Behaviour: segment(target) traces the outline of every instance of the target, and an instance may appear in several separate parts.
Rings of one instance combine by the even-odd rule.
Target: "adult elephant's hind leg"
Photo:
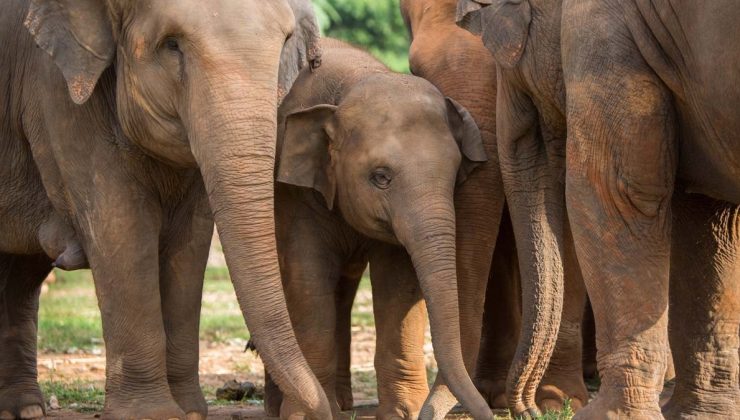
[[[36,352],[38,305],[40,286],[44,279],[51,269],[52,261],[43,255],[29,256],[12,256],[0,253],[0,419],[20,418],[24,419],[41,418],[44,414],[44,399],[37,381]]]
[[[213,231],[213,223],[204,191],[198,191],[189,199],[200,202],[194,206],[188,205],[182,206],[170,223],[170,230],[165,233],[166,246],[160,256],[160,275],[162,302],[162,312],[167,342],[167,377],[171,393],[178,404],[186,413],[188,420],[205,419],[207,412],[207,404],[200,388],[198,371],[199,351],[199,322],[204,274]]]
[[[690,418],[740,419],[740,391],[738,387],[738,327],[740,320],[740,207],[696,194],[677,193],[674,199],[674,223],[671,256],[670,315],[669,328],[676,372],[676,385],[673,395],[663,411],[667,419]]]
[[[596,399],[575,415],[580,419],[605,418],[661,419],[658,402],[658,386],[662,385],[667,344],[668,287],[671,225],[670,212],[676,162],[674,131],[675,121],[670,93],[643,60],[629,33],[595,2],[588,2],[592,7],[564,7],[562,40],[567,99],[568,139],[567,152],[567,206],[578,257],[595,316],[601,389]]]

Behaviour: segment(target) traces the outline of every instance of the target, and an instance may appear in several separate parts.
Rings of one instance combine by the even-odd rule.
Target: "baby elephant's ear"
[[[279,164],[277,172],[277,182],[315,189],[322,194],[328,208],[332,210],[336,189],[336,178],[332,167],[330,151],[331,141],[329,134],[331,121],[336,111],[336,106],[327,104],[316,106],[290,114],[286,118],[285,127],[281,150],[279,152]]]
[[[461,105],[451,98],[447,97],[446,99],[448,115],[448,119],[454,137],[460,148],[462,156],[461,164],[458,172],[457,183],[458,185],[462,184],[473,170],[488,160],[483,144],[481,135],[477,125],[468,111]]]

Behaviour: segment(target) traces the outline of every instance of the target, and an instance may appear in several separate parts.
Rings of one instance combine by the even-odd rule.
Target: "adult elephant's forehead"
[[[138,18],[147,18],[158,25],[183,34],[189,34],[200,33],[206,35],[232,35],[249,33],[254,36],[263,33],[274,32],[291,33],[296,22],[286,0],[272,0],[268,1],[254,0],[180,0],[176,1],[166,0],[118,0],[122,6],[121,10],[133,10]]]

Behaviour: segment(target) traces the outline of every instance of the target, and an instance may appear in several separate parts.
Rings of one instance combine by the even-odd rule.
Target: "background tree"
[[[340,39],[367,50],[378,58],[395,71],[408,72],[408,35],[400,13],[398,0],[314,0],[317,15],[324,35]]]

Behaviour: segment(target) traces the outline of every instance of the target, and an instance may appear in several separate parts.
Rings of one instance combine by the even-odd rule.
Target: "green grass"
[[[64,383],[52,381],[45,381],[40,383],[41,388],[47,400],[52,395],[56,396],[60,405],[63,407],[73,409],[79,412],[99,412],[103,409],[105,393],[103,387],[84,382],[80,382]]]
[[[62,353],[89,352],[102,348],[102,331],[100,315],[91,274],[89,270],[67,272],[56,270],[57,281],[49,286],[49,291],[41,297],[39,317],[39,350],[46,352]],[[234,290],[225,268],[209,268],[206,272],[201,318],[200,339],[212,342],[224,342],[235,339],[247,340],[249,335],[235,297]]]

